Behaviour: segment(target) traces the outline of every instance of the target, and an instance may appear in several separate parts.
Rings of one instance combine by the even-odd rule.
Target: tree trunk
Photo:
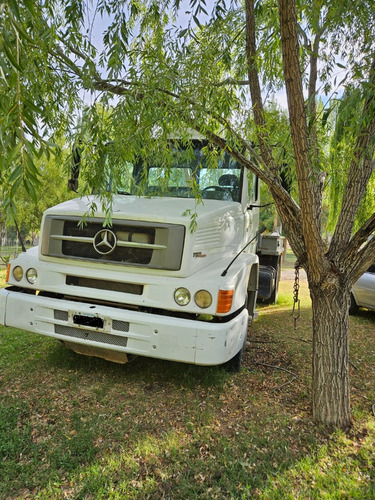
[[[312,301],[313,323],[313,416],[316,422],[346,429],[351,426],[349,377],[349,314],[350,288],[340,285],[338,278],[336,277],[317,286],[310,286],[310,292]]]

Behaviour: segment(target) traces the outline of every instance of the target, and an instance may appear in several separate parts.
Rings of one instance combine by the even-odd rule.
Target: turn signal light
[[[7,284],[9,282],[9,278],[10,274],[11,264],[9,263],[7,264],[6,275],[6,280],[5,280]]]
[[[216,313],[226,313],[230,311],[232,304],[233,297],[234,291],[232,290],[219,290],[217,309]]]

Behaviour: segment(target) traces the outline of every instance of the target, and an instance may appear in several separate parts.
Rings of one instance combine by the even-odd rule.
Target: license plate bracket
[[[86,315],[74,314],[73,317],[73,323],[80,326],[84,326],[99,329],[103,329],[104,327],[104,319],[101,318],[97,316],[91,315]]]

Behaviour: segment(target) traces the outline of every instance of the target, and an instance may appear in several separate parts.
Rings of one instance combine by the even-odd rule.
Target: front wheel
[[[225,363],[221,366],[225,369],[225,371],[232,373],[236,373],[240,371],[242,366],[242,360],[244,349],[245,346],[243,346],[238,353]]]

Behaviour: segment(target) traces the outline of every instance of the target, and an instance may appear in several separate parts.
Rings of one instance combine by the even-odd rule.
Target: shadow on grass
[[[276,315],[263,310],[249,332],[250,345],[244,356],[244,369],[238,374],[231,375],[216,367],[208,368],[139,357],[124,366],[102,360],[78,355],[51,339],[11,329],[1,330],[0,425],[0,497],[72,498],[256,498],[317,498],[314,484],[319,484],[328,495],[336,489],[345,497],[368,498],[371,480],[370,454],[365,447],[366,436],[354,442],[352,447],[318,428],[310,421],[310,395],[311,323],[307,307],[301,329],[293,330],[289,311],[279,310]],[[353,324],[361,330],[353,338],[370,339],[367,316],[353,319]],[[368,345],[357,342],[358,353],[370,366],[373,360],[363,351]],[[371,373],[354,374],[367,387]],[[345,449],[348,453],[343,474],[339,456],[345,455]],[[333,452],[327,445],[329,437],[338,445]],[[358,469],[365,479],[358,485]],[[326,468],[327,461],[333,464],[330,471]],[[289,373],[269,366],[286,368]],[[299,376],[294,379],[289,372]]]
[[[375,325],[375,311],[373,311],[366,309],[361,308],[354,316],[351,317],[354,319],[363,320],[371,322]]]

